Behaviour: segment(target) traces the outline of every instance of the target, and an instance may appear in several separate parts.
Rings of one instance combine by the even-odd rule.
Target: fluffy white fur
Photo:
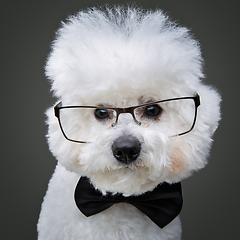
[[[81,214],[75,205],[73,197],[75,188],[80,176],[88,176],[95,187],[104,194],[108,191],[115,193],[120,192],[127,196],[140,194],[153,189],[161,182],[171,183],[180,181],[205,166],[212,141],[212,136],[217,127],[220,116],[219,104],[220,96],[214,89],[203,84],[201,80],[204,76],[202,72],[202,59],[200,49],[197,41],[193,39],[186,28],[178,26],[169,20],[167,16],[160,11],[150,12],[145,12],[139,9],[117,7],[103,11],[96,9],[80,12],[75,16],[70,17],[67,22],[63,23],[52,46],[52,51],[48,59],[46,67],[46,73],[52,83],[52,89],[56,97],[65,105],[108,105],[118,107],[125,107],[134,106],[146,101],[188,96],[198,93],[201,99],[196,125],[190,133],[177,137],[169,138],[168,133],[161,128],[161,123],[139,126],[133,121],[131,116],[122,114],[117,125],[103,131],[98,122],[94,123],[86,118],[82,123],[82,129],[76,129],[83,137],[87,136],[95,141],[87,144],[74,143],[66,140],[60,130],[57,120],[54,116],[52,106],[47,112],[49,129],[48,138],[50,149],[59,162],[50,183],[42,208],[38,225],[39,240],[76,240],[83,239],[88,240],[143,239],[176,240],[181,238],[181,225],[178,217],[163,229],[158,227],[142,213],[132,206],[125,204],[118,204],[103,212],[88,218]],[[120,163],[114,158],[111,148],[113,143],[119,136],[135,136],[141,143],[141,152],[136,162],[128,167]]]

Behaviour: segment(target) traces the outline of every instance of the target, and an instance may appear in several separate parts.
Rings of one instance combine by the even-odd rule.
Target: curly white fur
[[[180,239],[181,231],[180,222],[178,218],[161,230],[145,216],[133,207],[126,205],[117,205],[102,213],[88,218],[84,217],[75,206],[73,199],[73,192],[79,177],[83,175],[89,177],[94,186],[104,194],[108,191],[115,193],[120,192],[127,196],[140,194],[153,189],[160,183],[165,181],[171,183],[180,181],[205,166],[212,141],[212,136],[217,127],[220,116],[219,104],[221,96],[212,88],[204,85],[201,80],[203,78],[201,53],[197,41],[193,39],[186,28],[178,26],[172,22],[161,11],[145,12],[139,9],[118,7],[104,11],[94,9],[79,13],[69,18],[67,23],[63,23],[52,46],[52,51],[48,59],[46,67],[46,73],[52,83],[52,89],[55,95],[65,105],[108,105],[118,107],[126,107],[138,105],[140,101],[151,99],[158,100],[178,97],[191,96],[198,92],[201,99],[196,125],[192,131],[185,135],[171,138],[158,122],[144,126],[139,126],[128,116],[121,115],[118,123],[114,128],[102,129],[98,124],[88,119],[83,121],[80,129],[72,129],[80,132],[82,137],[87,137],[92,139],[91,143],[86,144],[74,143],[66,140],[60,130],[52,108],[47,111],[49,129],[48,138],[50,149],[59,162],[51,182],[43,204],[38,226],[39,232],[39,240],[94,239],[146,239],[175,240]],[[111,150],[112,143],[120,136],[135,136],[141,144],[141,152],[135,163],[127,167],[117,161],[114,157]],[[177,125],[176,120],[171,118],[172,123]]]

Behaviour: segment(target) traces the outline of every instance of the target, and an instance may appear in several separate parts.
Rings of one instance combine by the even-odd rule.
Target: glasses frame
[[[135,116],[134,111],[137,108],[146,106],[160,103],[165,102],[178,100],[189,99],[193,99],[195,104],[195,114],[192,126],[191,126],[190,130],[186,131],[182,133],[171,136],[169,137],[172,137],[181,136],[190,132],[194,127],[196,122],[197,116],[197,109],[200,105],[200,98],[199,94],[196,93],[194,96],[190,97],[184,97],[174,98],[163,100],[148,103],[136,106],[129,107],[125,108],[103,107],[95,106],[62,106],[62,102],[59,102],[59,103],[55,105],[54,110],[55,117],[57,117],[60,128],[63,134],[66,139],[72,142],[79,143],[89,143],[91,142],[74,140],[67,137],[63,129],[60,119],[60,109],[69,108],[82,108],[101,109],[108,109],[113,110],[117,113],[115,123],[112,124],[112,127],[116,126],[120,114],[125,113],[130,113],[135,121],[140,127],[141,123],[141,122],[138,121]]]

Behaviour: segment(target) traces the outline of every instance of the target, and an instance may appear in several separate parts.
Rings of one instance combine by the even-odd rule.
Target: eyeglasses
[[[65,138],[70,141],[80,143],[87,143],[91,142],[91,136],[97,131],[103,131],[108,128],[114,127],[117,125],[120,114],[131,114],[134,122],[140,126],[154,126],[157,128],[169,137],[174,137],[183,135],[190,132],[193,129],[196,122],[197,114],[197,109],[200,104],[200,98],[197,93],[194,97],[185,97],[175,98],[153,102],[131,107],[123,108],[119,108],[100,106],[63,106],[60,101],[54,108],[55,115],[58,119],[60,128]]]

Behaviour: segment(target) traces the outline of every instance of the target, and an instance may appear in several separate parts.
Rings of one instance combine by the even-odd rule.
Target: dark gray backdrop
[[[53,172],[56,161],[48,150],[45,138],[46,131],[44,110],[54,102],[49,91],[49,85],[44,76],[43,68],[54,33],[59,26],[60,21],[64,20],[68,15],[76,12],[80,9],[104,3],[107,1],[79,0],[43,0],[39,1],[29,0],[13,0],[1,2],[1,39],[1,153],[1,196],[1,228],[0,235],[3,240],[32,240],[37,238],[36,226],[41,204],[50,178]],[[174,19],[178,19],[179,23],[192,29],[195,35],[200,41],[204,57],[206,61],[205,70],[207,77],[206,83],[215,85],[219,90],[223,98],[222,108],[223,118],[215,135],[215,139],[207,167],[183,182],[184,206],[181,216],[183,227],[183,240],[196,240],[211,239],[216,240],[235,239],[239,238],[239,205],[240,201],[239,192],[239,171],[240,167],[239,148],[239,44],[239,15],[237,1],[193,0],[140,0],[136,2],[147,8],[161,8],[165,11]],[[110,1],[108,3],[126,3],[127,1]]]

